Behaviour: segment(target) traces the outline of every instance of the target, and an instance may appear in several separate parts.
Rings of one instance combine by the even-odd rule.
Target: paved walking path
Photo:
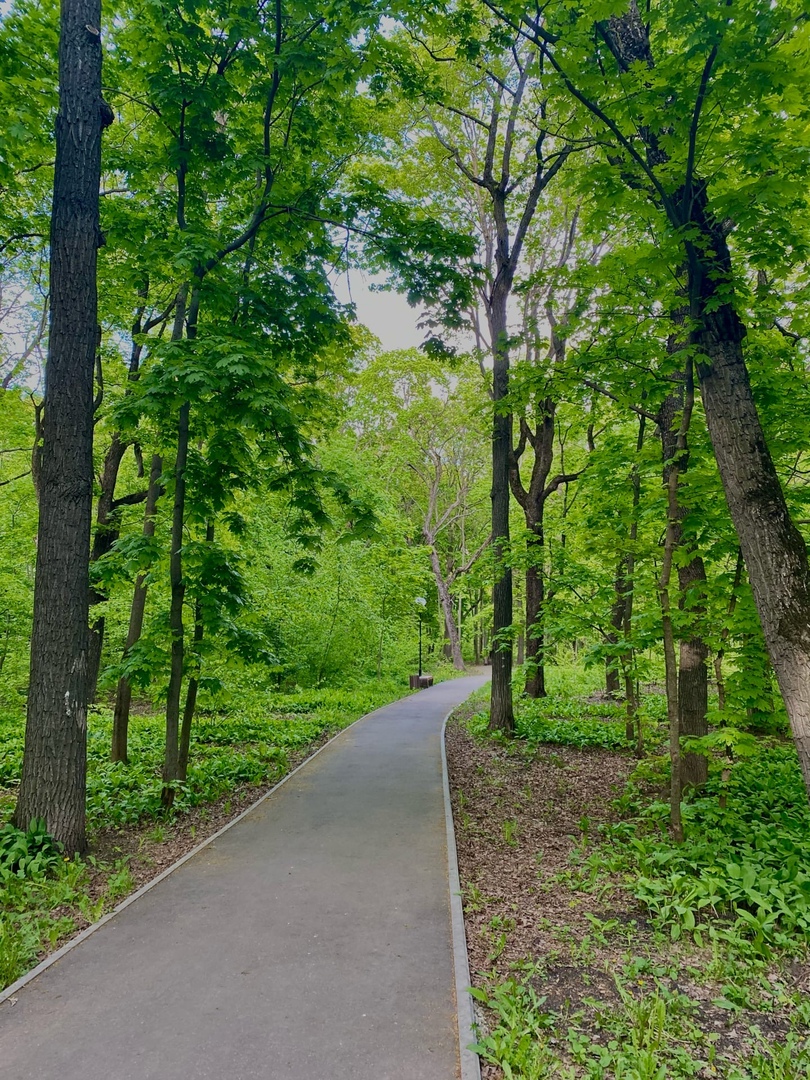
[[[442,717],[486,680],[475,675],[440,684],[374,712],[339,737],[254,811],[55,963],[0,1007],[0,1075],[6,1080],[411,1080],[454,1080],[458,1052],[440,745]]]

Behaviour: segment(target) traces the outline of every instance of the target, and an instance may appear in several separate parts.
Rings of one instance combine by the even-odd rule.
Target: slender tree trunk
[[[670,397],[662,410],[661,431],[666,465],[664,471],[667,496],[667,527],[659,589],[662,620],[666,678],[667,712],[669,721],[671,774],[671,825],[674,838],[680,843],[684,838],[681,811],[682,785],[682,764],[680,744],[681,730],[678,677],[675,649],[675,639],[671,608],[670,586],[674,555],[681,538],[682,509],[678,494],[679,480],[687,459],[687,439],[694,403],[692,363],[689,359],[683,381],[683,396],[678,398],[682,404],[680,424],[673,445],[669,442],[673,424],[668,410],[673,404]]]
[[[185,650],[183,610],[185,595],[182,554],[185,518],[186,472],[190,435],[190,402],[186,401],[180,407],[178,418],[178,443],[174,471],[175,488],[174,492],[169,575],[171,592],[170,611],[171,652],[169,685],[167,691],[165,756],[164,760],[162,801],[164,808],[170,809],[174,800],[174,782],[179,779],[180,704],[184,672]],[[196,340],[200,298],[200,286],[197,282],[192,289],[187,314],[185,310],[186,286],[182,287],[178,295],[173,338],[182,337],[183,314],[185,313],[185,333],[189,341]]]
[[[667,526],[659,588],[659,595],[662,617],[665,674],[671,772],[670,817],[673,836],[677,842],[683,841],[683,829],[681,811],[682,786],[681,779],[680,723],[678,693],[678,679],[674,632],[671,608],[670,587],[674,555],[678,544],[680,524],[680,510],[678,496],[679,469],[670,467],[666,475],[667,507]],[[685,453],[685,441],[691,416],[691,400],[684,407],[675,451],[680,454]]]
[[[490,728],[511,735],[515,728],[511,682],[512,668],[512,572],[509,560],[510,522],[510,467],[512,452],[512,415],[503,411],[502,403],[509,392],[509,358],[507,324],[508,290],[495,284],[489,310],[490,333],[493,344],[493,402],[494,408],[492,450],[492,528],[495,574],[493,589],[493,635]]]
[[[737,593],[741,583],[743,568],[743,560],[741,551],[738,551],[732,588],[727,609],[727,622],[721,632],[721,643],[714,660],[714,666],[718,695],[718,707],[721,712],[726,709],[726,700],[725,683],[723,673],[723,661],[725,653],[725,646],[730,634],[730,623],[736,607]]]
[[[624,624],[625,609],[627,604],[627,593],[626,570],[627,557],[622,555],[617,568],[614,586],[614,600],[611,611],[611,630],[607,636],[608,643],[613,646],[617,646],[620,640]],[[617,656],[611,656],[606,659],[606,693],[613,698],[618,697],[620,692],[620,664]]]
[[[101,13],[99,0],[62,0],[59,51],[59,110],[56,121],[56,153],[50,239],[50,335],[46,370],[44,434],[40,460],[38,541],[29,693],[22,777],[14,821],[24,828],[35,818],[44,819],[51,834],[72,854],[86,848],[85,822],[89,559],[92,500],[93,386],[98,330],[96,267],[99,242],[99,189],[101,170],[101,133],[113,117],[101,94]]]
[[[116,430],[108,448],[99,479],[100,487],[96,513],[96,526],[93,537],[90,560],[93,565],[110,551],[119,537],[120,527],[120,507],[116,507],[115,491],[121,464],[128,445]],[[89,702],[95,700],[104,642],[105,626],[105,616],[93,617],[94,609],[108,597],[98,589],[91,586],[89,602],[90,606],[90,642],[88,672],[88,686]],[[128,377],[130,384],[136,381],[138,377],[143,346],[139,339],[143,326],[144,305],[137,310],[131,332],[132,338]],[[145,303],[149,288],[143,286],[138,290],[140,299]]]
[[[461,650],[460,640],[453,610],[452,598],[441,567],[439,556],[434,544],[429,539],[430,549],[430,559],[440,604],[444,618],[451,659],[455,670],[464,671],[464,665]]]
[[[708,734],[708,648],[700,633],[693,632],[679,640],[678,698],[680,736],[702,737]],[[679,473],[671,496],[675,503],[669,508],[674,515],[673,530],[676,550],[683,545],[682,522],[687,512],[679,497],[680,480],[688,470],[688,432],[676,427],[678,414],[685,409],[684,376],[680,373],[676,390],[668,395],[660,410],[659,417],[662,445],[664,483],[668,486],[671,471]],[[690,623],[705,615],[706,574],[702,559],[695,554],[687,564],[678,566],[679,609],[691,611]],[[683,787],[699,787],[706,783],[708,776],[708,760],[705,755],[688,752],[681,755],[681,779]]]
[[[190,741],[193,719],[195,714],[201,666],[201,659],[198,654],[195,673],[189,678],[180,734],[179,753],[179,781],[185,781],[187,777],[190,749]],[[201,600],[198,598],[195,607],[195,622],[193,640],[197,653],[204,638],[204,626]],[[209,545],[213,544],[215,533],[215,523],[210,519],[206,528],[205,542]]]
[[[183,608],[185,593],[182,560],[182,553],[185,512],[185,480],[190,430],[190,402],[184,402],[180,408],[178,424],[178,438],[174,472],[174,493],[170,563],[170,586],[171,590],[170,613],[171,651],[170,676],[167,694],[166,715],[166,730],[162,801],[165,808],[170,809],[174,799],[174,782],[179,779],[179,753],[180,707],[185,652]]]
[[[545,666],[545,647],[544,614],[543,609],[545,598],[544,594],[545,586],[542,565],[538,566],[536,561],[541,560],[544,543],[542,523],[538,523],[533,530],[534,534],[531,545],[532,550],[531,557],[532,563],[528,568],[526,574],[526,661],[527,675],[525,685],[525,692],[531,699],[546,697]]]
[[[128,762],[128,730],[132,691],[130,680],[123,676],[118,681],[114,711],[111,750],[111,761]],[[145,574],[139,574],[136,579],[131,606],[129,624],[124,653],[128,654],[139,640],[142,633],[145,611],[147,592]],[[143,536],[148,539],[154,536],[156,508],[161,491],[160,485],[163,463],[161,455],[153,455],[151,463],[149,484],[144,517]]]
[[[695,634],[680,641],[679,652],[678,696],[681,735],[689,737],[700,737],[708,734],[708,647],[701,635]],[[700,788],[708,780],[708,760],[705,755],[688,751],[682,755],[682,783],[684,787]],[[705,569],[701,557],[694,557],[687,566],[678,568],[679,587],[682,605],[689,590],[696,587],[702,592],[706,584]],[[691,609],[697,617],[705,614],[705,605],[701,601],[699,606]]]
[[[107,451],[100,478],[100,492],[97,504],[96,525],[91,551],[90,562],[95,563],[111,550],[119,534],[119,520],[113,506],[116,482],[126,447],[116,432]],[[88,700],[92,702],[95,698],[104,640],[105,620],[103,615],[91,620],[88,665]],[[107,598],[105,594],[91,585],[89,598],[90,612]]]
[[[632,495],[632,515],[629,536],[629,547],[625,557],[623,574],[625,598],[622,629],[625,645],[620,661],[625,687],[626,717],[626,733],[628,741],[632,741],[635,732],[636,753],[640,760],[644,752],[642,724],[639,708],[639,695],[636,683],[634,648],[632,642],[632,624],[634,601],[636,545],[638,534],[638,515],[641,496],[641,477],[638,460],[643,448],[646,430],[646,416],[640,415],[636,446],[636,458],[631,473]]]

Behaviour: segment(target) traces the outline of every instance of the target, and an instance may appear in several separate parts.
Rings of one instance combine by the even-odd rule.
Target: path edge
[[[454,962],[459,1056],[461,1080],[481,1080],[480,1058],[470,1047],[476,1040],[474,1002],[470,993],[471,977],[468,957],[453,815],[451,801],[445,737],[447,724],[458,707],[457,705],[445,716],[441,730],[441,751],[443,790],[446,828],[453,958]]]
[[[280,788],[346,732],[386,706],[382,706],[363,715],[342,729],[288,773],[275,785],[218,830],[123,900],[110,911],[75,936],[0,993],[0,1007],[11,999],[28,984],[129,906],[165,879],[211,844],[267,800]],[[442,752],[444,753],[443,726],[442,731]],[[469,1080],[479,1080],[470,1073]],[[462,1075],[462,1080],[468,1080],[467,1076]]]

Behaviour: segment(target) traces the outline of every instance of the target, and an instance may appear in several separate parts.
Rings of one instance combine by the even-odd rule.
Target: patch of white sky
[[[474,349],[474,340],[471,333],[447,334],[440,329],[420,325],[426,316],[425,308],[418,306],[411,306],[404,295],[385,288],[385,280],[381,276],[365,274],[358,270],[331,276],[331,285],[338,300],[342,303],[353,305],[357,321],[367,327],[378,340],[385,351],[389,351],[419,347],[431,336],[441,336],[449,344],[462,351]]]

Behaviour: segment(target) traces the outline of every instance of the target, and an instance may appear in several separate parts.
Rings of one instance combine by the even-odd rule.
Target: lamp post
[[[427,602],[424,597],[416,597],[414,601],[417,606],[419,633],[419,656],[418,675],[421,680],[423,672],[422,671],[422,631],[423,615]]]

